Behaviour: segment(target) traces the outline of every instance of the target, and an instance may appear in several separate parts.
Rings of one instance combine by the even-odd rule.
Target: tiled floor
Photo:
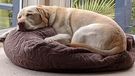
[[[35,71],[22,68],[15,65],[10,62],[10,61],[5,54],[2,47],[0,49],[0,76],[135,76],[135,67],[134,65],[131,69],[123,71],[116,72],[112,72],[106,73],[108,72],[104,73],[90,73],[76,74],[77,73],[73,74],[59,73],[55,73],[43,72]]]

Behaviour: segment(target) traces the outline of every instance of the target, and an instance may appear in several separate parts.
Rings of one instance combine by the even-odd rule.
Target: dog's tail
[[[74,47],[81,47],[86,49],[90,51],[91,52],[100,54],[105,56],[110,55],[112,55],[120,53],[126,50],[124,50],[124,49],[118,46],[113,47],[115,48],[105,50],[101,49],[94,48],[88,45],[83,44],[79,43],[76,44],[72,43],[70,44],[69,45],[69,46]]]

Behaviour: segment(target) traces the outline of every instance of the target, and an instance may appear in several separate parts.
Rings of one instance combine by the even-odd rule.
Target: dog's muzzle
[[[25,22],[18,22],[19,30],[22,31],[26,31],[25,24]]]

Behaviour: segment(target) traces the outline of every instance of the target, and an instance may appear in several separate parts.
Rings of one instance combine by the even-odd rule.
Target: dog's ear
[[[39,13],[40,14],[42,19],[46,25],[47,27],[49,24],[49,15],[48,11],[43,8],[43,6],[37,6],[37,8],[36,8]]]

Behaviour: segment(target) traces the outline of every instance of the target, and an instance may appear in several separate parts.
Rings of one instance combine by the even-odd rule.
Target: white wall
[[[70,7],[70,0],[50,0],[50,5],[53,6],[61,6],[66,7]]]
[[[45,4],[45,0],[23,0],[22,3],[23,3],[23,7],[25,7],[31,5],[40,5],[38,4],[44,5]]]
[[[49,0],[49,5],[52,6],[57,6],[70,7],[70,0]],[[23,0],[22,3],[23,3],[23,7],[25,7],[31,5],[37,5],[42,4],[40,5],[45,5],[45,1],[48,1],[46,0]]]

